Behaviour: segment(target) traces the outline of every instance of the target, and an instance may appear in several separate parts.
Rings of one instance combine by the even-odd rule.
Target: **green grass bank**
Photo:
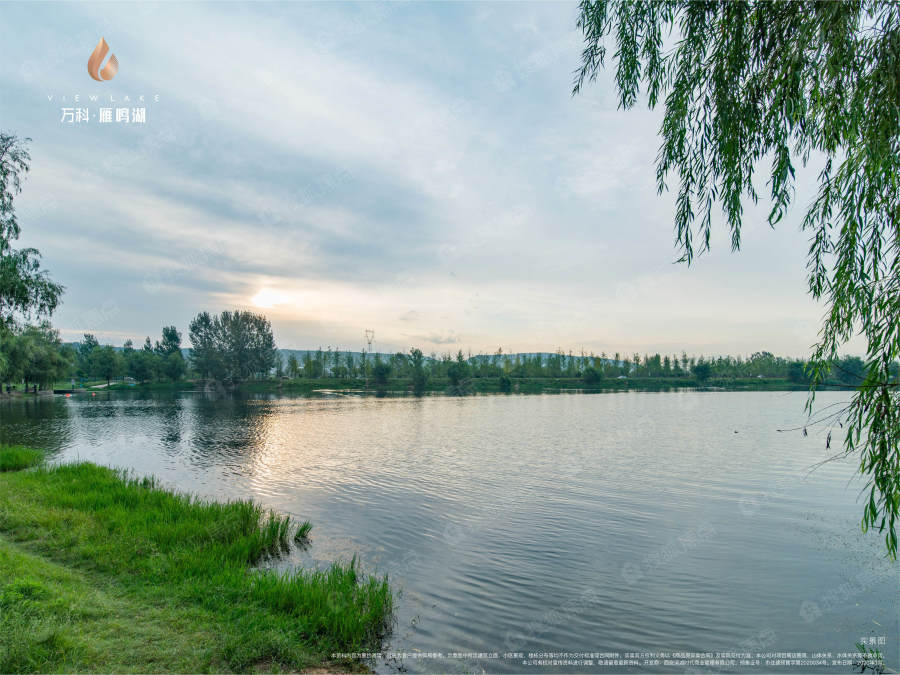
[[[41,452],[27,447],[15,445],[17,446],[0,446],[0,472],[17,471],[37,465],[42,461],[43,456]]]
[[[387,579],[363,575],[355,561],[335,563],[326,570],[299,570],[288,575],[256,568],[256,563],[287,550],[298,525],[249,501],[211,502],[161,488],[153,479],[131,477],[118,471],[88,463],[45,466],[33,452],[25,462],[20,448],[0,447],[0,463],[31,464],[33,468],[0,472],[0,672],[154,672],[297,671],[324,666],[336,670],[366,670],[362,663],[331,660],[334,652],[378,651],[392,621],[392,596]]]

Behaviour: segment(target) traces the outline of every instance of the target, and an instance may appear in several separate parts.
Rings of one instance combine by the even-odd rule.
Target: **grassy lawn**
[[[150,479],[136,479],[94,464],[82,463],[0,473],[0,672],[193,672],[263,670],[297,670],[325,665],[346,670],[359,670],[362,664],[332,661],[333,652],[378,651],[391,620],[392,598],[387,580],[364,576],[354,561],[338,563],[323,571],[302,570],[286,576],[254,568],[254,563],[287,549],[297,525],[248,501],[208,502],[162,489]],[[11,451],[0,447],[0,457]]]
[[[21,470],[39,464],[43,457],[42,453],[36,450],[22,446],[4,446],[0,447],[0,472]]]
[[[216,622],[209,612],[175,606],[150,605],[127,597],[118,586],[99,583],[85,574],[31,553],[0,537],[0,672],[78,672],[89,671],[124,672],[172,670],[186,672],[215,668],[215,656],[210,646],[215,643]]]

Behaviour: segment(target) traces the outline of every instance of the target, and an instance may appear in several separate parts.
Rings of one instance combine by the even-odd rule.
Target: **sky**
[[[197,312],[240,308],[264,313],[271,321],[279,347],[361,349],[365,329],[375,330],[375,349],[435,352],[553,351],[748,354],[761,350],[802,357],[815,341],[823,309],[806,294],[805,267],[808,238],[799,225],[815,187],[815,170],[799,171],[796,205],[774,231],[766,224],[767,205],[746,209],[742,251],[733,254],[724,226],[716,227],[712,251],[688,266],[676,263],[672,194],[657,195],[654,172],[661,110],[620,110],[610,73],[573,98],[572,80],[582,49],[575,2],[472,2],[310,3],[0,4],[0,129],[31,138],[32,171],[16,203],[23,234],[19,245],[38,247],[53,278],[66,286],[63,303],[52,319],[65,340],[90,332],[112,344],[158,336],[164,324],[184,331]],[[114,79],[97,83],[87,73],[87,60],[102,36],[120,63]],[[99,122],[101,108],[128,108],[129,121]],[[64,108],[87,108],[89,120],[75,123]],[[133,121],[134,108],[144,108],[145,122]]]

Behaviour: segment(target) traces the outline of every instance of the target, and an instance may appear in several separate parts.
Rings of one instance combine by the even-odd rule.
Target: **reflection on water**
[[[166,484],[212,497],[253,497],[266,505],[314,523],[311,546],[282,560],[279,565],[315,565],[358,553],[369,571],[388,572],[400,597],[391,650],[429,652],[498,652],[501,659],[405,659],[403,666],[417,671],[521,671],[523,666],[503,652],[806,651],[851,652],[861,636],[885,637],[887,662],[897,664],[898,611],[896,566],[886,563],[878,536],[860,534],[854,459],[831,462],[810,474],[808,468],[826,457],[824,436],[777,433],[802,421],[804,393],[645,393],[409,399],[234,397],[215,399],[193,393],[145,398],[130,393],[0,403],[0,440],[44,446],[58,459],[81,458],[158,475]],[[848,397],[833,391],[819,396],[821,407]]]

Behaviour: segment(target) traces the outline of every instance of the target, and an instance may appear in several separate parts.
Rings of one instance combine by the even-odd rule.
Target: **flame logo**
[[[90,76],[97,81],[110,80],[115,76],[118,71],[118,61],[115,55],[111,54],[107,65],[100,71],[100,66],[109,50],[109,46],[102,36],[96,47],[89,58],[87,66]]]

